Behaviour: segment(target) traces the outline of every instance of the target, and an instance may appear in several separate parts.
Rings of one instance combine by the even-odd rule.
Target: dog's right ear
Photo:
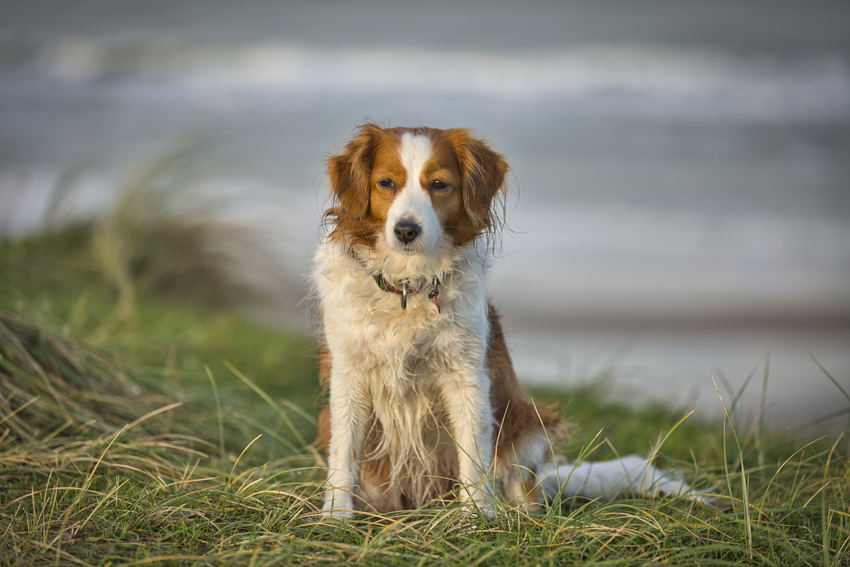
[[[327,161],[327,171],[330,187],[336,202],[334,214],[338,219],[342,216],[348,217],[344,220],[364,220],[369,212],[371,188],[370,176],[376,148],[382,129],[372,122],[358,126],[356,135],[348,142],[340,153],[330,156]]]

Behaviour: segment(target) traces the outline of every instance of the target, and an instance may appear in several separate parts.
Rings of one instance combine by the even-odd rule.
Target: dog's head
[[[370,122],[358,127],[356,134],[339,153],[328,158],[327,170],[334,206],[325,213],[341,236],[374,248],[381,238],[389,251],[405,255],[427,254],[447,238],[454,246],[462,246],[494,228],[500,221],[491,206],[497,194],[504,189],[508,167],[504,157],[465,129],[442,130],[429,128],[382,128]]]

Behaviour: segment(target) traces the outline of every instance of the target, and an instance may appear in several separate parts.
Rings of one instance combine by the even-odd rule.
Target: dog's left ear
[[[473,136],[465,129],[455,129],[450,132],[460,163],[463,185],[463,201],[466,212],[472,221],[474,229],[479,232],[488,231],[493,225],[494,221],[491,205],[496,194],[504,188],[506,177],[509,167],[503,155],[491,149],[486,142]]]

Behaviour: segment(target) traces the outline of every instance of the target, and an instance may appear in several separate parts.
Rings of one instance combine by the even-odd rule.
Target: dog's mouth
[[[427,255],[431,250],[425,243],[423,238],[417,238],[411,242],[405,243],[394,237],[386,237],[385,240],[388,248],[394,252],[407,256],[423,255]]]
[[[400,252],[407,255],[420,255],[426,253],[422,246],[410,245],[405,245],[400,249],[396,249],[396,251]]]

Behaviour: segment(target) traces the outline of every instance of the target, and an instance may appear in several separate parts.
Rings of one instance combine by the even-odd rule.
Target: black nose
[[[397,223],[394,228],[394,230],[396,237],[406,245],[416,239],[421,233],[421,229],[416,223],[403,221]]]

